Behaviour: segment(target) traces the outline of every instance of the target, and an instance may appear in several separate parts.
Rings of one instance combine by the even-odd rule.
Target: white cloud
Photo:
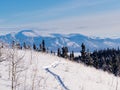
[[[25,27],[35,27],[40,29],[41,31],[41,29],[46,30],[50,32],[57,33],[81,33],[87,35],[104,36],[111,37],[109,36],[113,36],[117,35],[116,36],[120,35],[120,12],[118,11],[112,11],[114,12],[105,13],[95,14],[90,16],[76,17],[68,18],[64,19],[56,20],[51,21],[42,23],[32,23],[24,25],[22,26]]]

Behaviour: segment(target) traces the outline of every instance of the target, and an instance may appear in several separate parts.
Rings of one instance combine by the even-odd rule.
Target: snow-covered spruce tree
[[[85,53],[86,49],[85,44],[83,42],[81,45],[82,50],[81,51],[81,57],[82,61],[84,61],[86,56],[86,51]]]
[[[68,58],[68,47],[62,47],[62,57],[64,58]]]
[[[59,56],[61,56],[61,52],[59,47],[57,51],[57,56],[61,57]]]
[[[45,52],[46,52],[45,42],[46,41],[42,40],[42,47],[43,47],[42,51]]]
[[[39,51],[42,51],[42,45],[40,43],[39,47]]]
[[[74,60],[74,52],[73,50],[71,54],[70,52],[70,60]]]
[[[39,45],[39,50],[38,51],[46,52],[48,49],[48,47],[46,50],[45,41],[43,39],[42,41]]]
[[[36,50],[36,46],[37,45],[33,44],[33,50]]]

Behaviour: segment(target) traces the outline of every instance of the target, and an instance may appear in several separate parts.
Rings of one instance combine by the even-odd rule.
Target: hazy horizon
[[[119,37],[120,35],[120,1],[116,0],[100,0],[102,1],[90,0],[92,1],[86,0],[48,0],[47,2],[42,0],[37,1],[33,0],[22,0],[18,1],[14,0],[10,1],[11,0],[0,1],[0,13],[1,11],[0,20],[0,34],[4,34],[12,32],[17,32],[21,30],[31,29],[32,30],[36,30],[41,32],[56,33],[67,34],[74,33],[78,33],[89,36],[108,37]]]

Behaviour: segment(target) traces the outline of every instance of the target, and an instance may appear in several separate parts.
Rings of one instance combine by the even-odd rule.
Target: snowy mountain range
[[[20,42],[20,43],[22,46],[25,41],[28,44],[32,45],[34,42],[37,46],[37,48],[43,39],[44,39],[46,44],[46,48],[47,47],[50,49],[48,50],[52,50],[56,51],[58,47],[60,48],[64,46],[67,46],[71,52],[73,49],[73,51],[80,52],[81,48],[81,43],[85,43],[86,47],[91,51],[98,49],[111,48],[118,48],[120,45],[120,38],[116,39],[114,39],[106,38],[102,39],[98,37],[94,38],[79,34],[65,34],[49,33],[51,34],[47,33],[41,33],[36,31],[30,30],[23,30],[21,31],[16,33],[12,33],[4,35],[2,35],[0,36],[0,40],[4,41],[10,44],[14,40],[18,42]]]

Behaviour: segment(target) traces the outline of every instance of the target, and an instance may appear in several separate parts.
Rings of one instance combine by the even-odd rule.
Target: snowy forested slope
[[[6,49],[2,49],[0,55],[0,90],[11,90],[12,87],[11,87],[13,84],[13,90],[17,89],[15,90],[120,90],[120,78],[109,74],[106,72],[100,71],[90,67],[85,66],[79,63],[77,63],[67,60],[60,58],[56,56],[44,53],[36,52],[28,50],[16,50]]]

